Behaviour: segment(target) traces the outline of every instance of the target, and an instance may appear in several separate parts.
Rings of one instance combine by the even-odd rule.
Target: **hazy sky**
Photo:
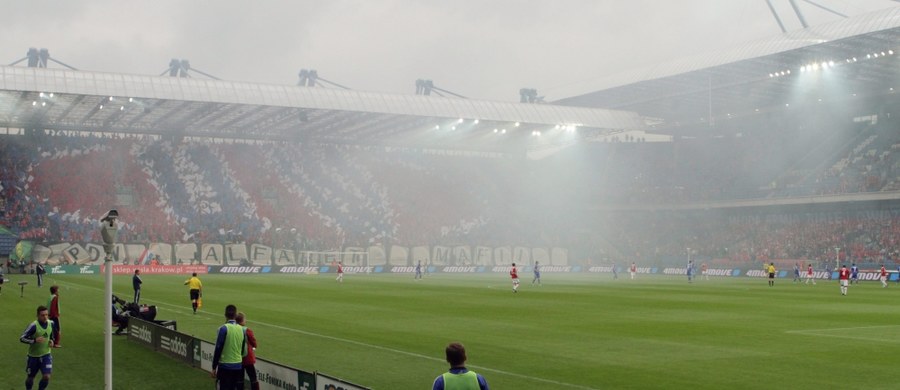
[[[628,69],[781,34],[765,0],[443,0],[370,0],[268,1],[264,0],[170,1],[31,0],[5,2],[3,6],[0,63],[6,65],[23,57],[29,47],[48,48],[52,57],[82,70],[159,75],[173,58],[187,58],[193,67],[223,79],[295,85],[300,68],[317,69],[320,77],[360,90],[412,94],[416,78],[434,79],[435,85],[472,98],[517,102],[520,87],[534,87],[550,101],[600,89],[599,78]],[[812,0],[849,16],[900,5],[891,0]],[[795,0],[812,26],[841,18],[802,0]],[[789,30],[802,28],[787,0],[771,0]]]

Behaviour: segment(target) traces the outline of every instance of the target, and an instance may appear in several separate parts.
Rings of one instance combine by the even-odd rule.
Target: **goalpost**
[[[345,267],[356,267],[354,266],[364,267],[369,273],[369,259],[368,252],[360,251],[301,251],[298,260],[298,265],[312,266],[334,265],[341,261]]]

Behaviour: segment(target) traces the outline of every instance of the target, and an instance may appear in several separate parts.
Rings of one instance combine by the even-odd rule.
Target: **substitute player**
[[[54,324],[49,319],[49,312],[47,307],[43,306],[39,306],[36,311],[38,319],[30,324],[20,338],[20,342],[24,343],[29,345],[26,369],[26,377],[25,386],[26,390],[32,390],[34,378],[39,370],[43,374],[39,384],[38,390],[43,390],[48,387],[52,372],[52,357],[50,352],[50,348],[53,343]]]
[[[515,263],[512,263],[512,266],[510,270],[510,275],[512,279],[513,285],[513,292],[516,293],[519,286],[519,282],[516,265]]]

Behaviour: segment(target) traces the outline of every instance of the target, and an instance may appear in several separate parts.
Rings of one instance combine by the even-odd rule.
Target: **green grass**
[[[144,302],[159,307],[158,319],[177,319],[179,330],[212,341],[226,304],[235,303],[244,312],[259,341],[258,356],[310,371],[319,371],[376,389],[428,389],[434,377],[447,369],[442,350],[449,341],[460,341],[467,346],[470,368],[484,375],[493,389],[648,389],[708,388],[751,389],[766,387],[793,389],[850,388],[881,389],[896,388],[893,377],[900,345],[900,285],[884,289],[875,281],[852,287],[849,296],[841,297],[836,282],[820,281],[817,286],[795,285],[781,278],[773,289],[762,279],[720,279],[689,284],[681,277],[643,276],[638,280],[613,280],[607,275],[545,275],[543,288],[524,283],[515,295],[505,275],[432,275],[420,283],[402,275],[347,275],[343,284],[336,283],[331,275],[204,275],[204,307],[199,315],[191,315],[183,276],[144,275]],[[53,351],[55,364],[51,389],[101,389],[103,384],[103,276],[72,276],[48,278],[62,287],[64,348]],[[172,389],[212,387],[209,375],[119,338],[114,338],[116,389]],[[25,346],[17,342],[19,334],[34,317],[34,307],[47,301],[47,288],[37,292],[32,275],[13,275],[0,296],[3,359],[8,369],[0,372],[0,389],[22,388]],[[131,296],[130,276],[116,276],[115,292],[124,297]],[[11,283],[28,279],[24,299]]]

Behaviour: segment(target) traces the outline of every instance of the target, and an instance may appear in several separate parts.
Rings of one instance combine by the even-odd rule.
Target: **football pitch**
[[[336,283],[333,275],[200,275],[204,284],[203,307],[198,315],[192,315],[184,276],[144,275],[143,303],[158,306],[157,319],[177,319],[178,330],[212,342],[223,319],[224,305],[234,304],[246,314],[259,342],[258,356],[307,371],[318,371],[375,389],[426,389],[447,367],[442,351],[448,342],[459,341],[467,347],[469,368],[485,376],[492,389],[746,389],[897,388],[896,368],[900,357],[900,284],[883,289],[878,281],[852,285],[848,296],[841,296],[836,281],[819,280],[817,285],[792,284],[790,279],[778,279],[774,288],[761,278],[722,278],[688,284],[684,277],[640,275],[637,280],[613,279],[607,274],[544,274],[543,286],[532,286],[526,274],[518,293],[513,293],[508,276],[499,274],[432,274],[418,282],[410,275],[382,274],[346,274],[343,283]],[[53,350],[54,371],[50,389],[103,389],[103,276],[48,276],[43,289],[37,290],[34,275],[13,275],[0,294],[3,369],[0,373],[0,389],[23,389],[26,346],[17,339],[35,316],[35,307],[46,303],[51,283],[61,286],[62,348]],[[214,387],[208,374],[128,341],[125,337],[114,337],[114,384],[117,389],[201,389]],[[115,294],[131,299],[130,276],[115,276]],[[21,299],[17,281],[29,281]]]

